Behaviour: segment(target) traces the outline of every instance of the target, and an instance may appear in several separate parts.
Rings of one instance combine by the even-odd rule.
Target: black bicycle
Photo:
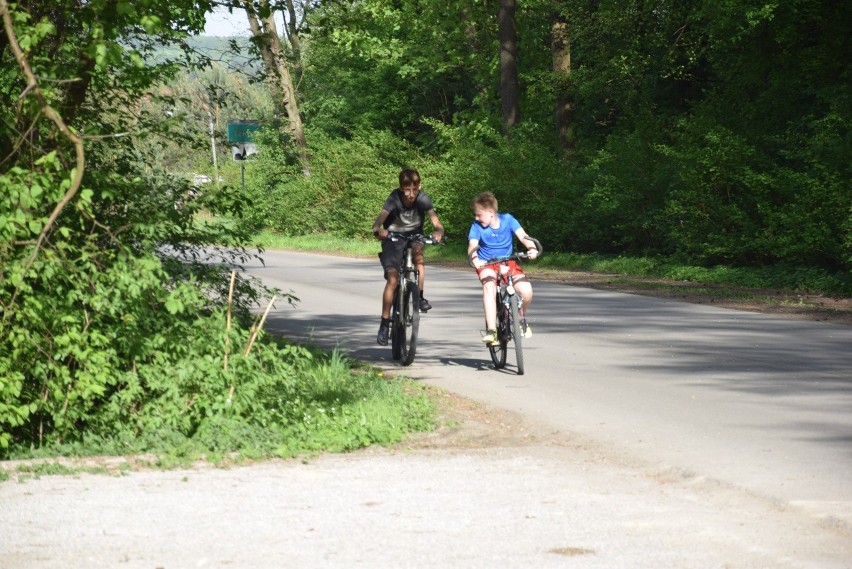
[[[416,351],[420,314],[419,272],[414,265],[412,257],[412,246],[416,241],[428,245],[440,243],[429,235],[389,232],[387,239],[394,241],[405,240],[402,265],[399,269],[399,282],[395,290],[391,318],[391,326],[390,331],[392,355],[395,360],[399,360],[402,365],[410,365],[414,360]]]
[[[517,374],[524,375],[523,334],[525,327],[525,317],[520,298],[514,288],[514,279],[510,272],[509,261],[528,260],[528,252],[516,252],[509,256],[492,258],[484,262],[488,265],[497,265],[497,273],[498,287],[496,295],[497,319],[497,340],[487,346],[496,369],[501,369],[506,366],[509,342],[513,343],[515,354]],[[528,237],[535,245],[540,255],[542,249],[540,242],[532,237]]]

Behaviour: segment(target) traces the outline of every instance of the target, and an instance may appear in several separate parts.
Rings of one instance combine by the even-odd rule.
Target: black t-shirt
[[[401,191],[397,187],[388,197],[382,208],[390,213],[383,224],[385,229],[396,232],[422,232],[425,214],[434,208],[432,201],[426,192],[420,190],[411,208],[406,208],[403,203]]]

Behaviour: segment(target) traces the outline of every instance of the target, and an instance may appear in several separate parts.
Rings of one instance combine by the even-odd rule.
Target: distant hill
[[[256,71],[260,70],[262,66],[258,56],[254,55],[252,51],[252,45],[249,37],[241,36],[234,36],[230,37],[201,35],[189,38],[188,43],[192,48],[229,68],[251,75]]]
[[[200,35],[187,38],[186,43],[194,51],[220,64],[229,69],[249,75],[253,75],[262,68],[262,63],[257,56],[253,54],[250,38],[243,36],[235,36],[229,37]],[[182,51],[174,46],[161,46],[156,55],[157,60],[178,59],[182,57]]]

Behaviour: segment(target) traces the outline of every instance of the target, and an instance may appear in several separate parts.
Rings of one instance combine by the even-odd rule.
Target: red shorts
[[[476,271],[477,275],[481,282],[485,282],[487,280],[495,280],[498,272],[502,263],[495,263],[491,264],[485,265]],[[514,259],[507,261],[509,273],[515,281],[525,280],[525,273]]]

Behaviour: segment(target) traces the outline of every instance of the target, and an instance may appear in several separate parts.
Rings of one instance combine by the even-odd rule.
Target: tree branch
[[[75,146],[76,165],[70,186],[62,198],[56,205],[37,239],[35,247],[25,265],[25,270],[30,268],[43,244],[51,228],[66,205],[71,201],[78,191],[81,185],[85,166],[85,158],[82,138],[73,132],[65,123],[62,117],[49,105],[40,88],[37,80],[18,42],[13,25],[7,0],[0,0],[0,12],[9,45],[27,81],[27,86],[22,96],[32,91],[45,115],[54,123],[59,130]]]

